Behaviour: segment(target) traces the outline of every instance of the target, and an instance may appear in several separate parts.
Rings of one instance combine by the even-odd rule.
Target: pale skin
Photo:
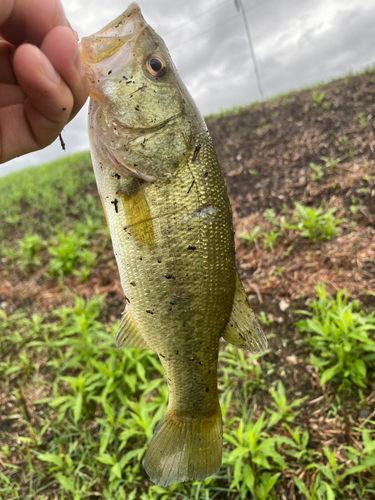
[[[66,125],[77,113],[88,97],[88,87],[78,51],[78,36],[71,28],[59,0],[1,0],[0,7],[0,164],[14,158],[46,147],[56,139]]]

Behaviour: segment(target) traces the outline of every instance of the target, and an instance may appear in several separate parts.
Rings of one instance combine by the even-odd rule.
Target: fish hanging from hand
[[[236,346],[255,352],[262,352],[268,347],[263,332],[251,308],[235,268],[234,238],[230,205],[224,182],[207,128],[194,102],[179,76],[164,42],[145,21],[137,4],[133,2],[124,13],[97,33],[81,40],[81,54],[90,83],[89,131],[93,164],[99,192],[107,219],[127,305],[121,320],[116,338],[117,346],[151,349],[157,354],[166,374],[169,391],[169,404],[155,431],[145,457],[144,466],[152,481],[162,486],[189,480],[202,480],[220,470],[222,454],[222,420],[217,388],[217,361],[220,336]]]

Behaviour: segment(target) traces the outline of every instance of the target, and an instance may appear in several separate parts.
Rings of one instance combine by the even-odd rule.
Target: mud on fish
[[[170,485],[176,481],[201,480],[217,472],[221,465],[222,447],[222,420],[217,388],[218,347],[220,336],[236,346],[255,352],[262,352],[268,347],[263,332],[251,308],[236,271],[231,209],[224,182],[207,128],[195,104],[179,76],[164,42],[145,21],[137,4],[132,3],[124,13],[97,33],[81,40],[81,54],[90,82],[89,130],[92,158],[99,192],[107,220],[127,305],[120,322],[116,340],[118,346],[151,349],[157,354],[165,372],[169,390],[169,404],[155,431],[145,457],[144,466],[152,481],[162,486]]]

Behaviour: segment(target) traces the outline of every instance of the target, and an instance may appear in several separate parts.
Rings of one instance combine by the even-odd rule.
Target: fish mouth
[[[89,80],[89,94],[91,98],[99,102],[102,102],[102,94],[97,87],[97,83],[101,82],[112,73],[112,68],[121,67],[125,67],[133,61],[133,55],[132,46],[139,34],[147,25],[141,13],[140,7],[134,1],[124,12],[113,21],[97,32],[87,37],[83,37],[79,45],[81,59],[85,66],[86,73]]]

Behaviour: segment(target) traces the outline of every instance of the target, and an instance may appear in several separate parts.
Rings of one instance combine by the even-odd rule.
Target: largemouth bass
[[[220,336],[239,347],[262,353],[267,345],[263,332],[251,308],[236,271],[231,209],[224,182],[207,128],[189,93],[180,78],[163,41],[145,21],[137,4],[133,2],[124,13],[96,34],[82,39],[81,54],[90,82],[89,131],[92,157],[98,188],[106,215],[127,304],[121,320],[116,338],[117,346],[152,349],[157,355],[164,369],[169,390],[169,406],[157,426],[145,457],[144,467],[153,482],[166,487],[176,481],[202,480],[220,469],[222,452],[222,421],[217,388],[217,367]]]

